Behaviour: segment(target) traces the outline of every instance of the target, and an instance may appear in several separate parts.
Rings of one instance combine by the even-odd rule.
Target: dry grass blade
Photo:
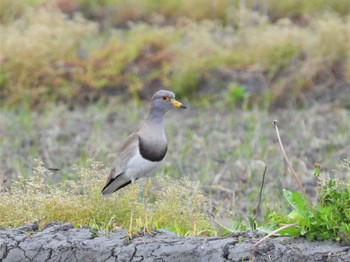
[[[260,189],[259,196],[258,205],[256,209],[256,215],[255,213],[254,221],[255,221],[257,217],[260,212],[260,208],[262,195],[265,179],[267,168],[267,167],[265,164],[264,173],[263,171],[263,176]]]
[[[298,185],[305,198],[307,201],[308,205],[310,205],[310,203],[305,191],[305,190],[302,185],[300,180],[296,173],[292,167],[292,166],[287,156],[283,146],[279,132],[278,125],[278,121],[276,120],[274,120],[273,123],[275,127],[276,132],[280,147],[282,151],[283,156],[292,174],[297,182]]]
[[[295,223],[291,224],[288,224],[277,229],[269,233],[269,234],[262,238],[260,240],[250,247],[250,249],[254,249],[256,247],[261,243],[266,240],[273,235],[276,234],[281,231],[285,229],[290,227],[297,226],[297,224]]]

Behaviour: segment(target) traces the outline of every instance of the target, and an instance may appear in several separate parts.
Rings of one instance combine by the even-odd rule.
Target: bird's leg
[[[145,217],[144,230],[144,234],[149,233],[147,234],[152,235],[151,229],[148,225],[148,213],[147,209],[148,199],[148,195],[149,181],[149,177],[148,179],[147,177],[146,182],[144,189],[144,205]]]
[[[132,180],[131,183],[131,192],[132,190],[131,199],[132,203],[131,207],[130,216],[130,220],[129,229],[125,237],[129,237],[127,238],[132,239],[133,235],[133,221],[134,207],[136,199],[134,185],[134,180]]]

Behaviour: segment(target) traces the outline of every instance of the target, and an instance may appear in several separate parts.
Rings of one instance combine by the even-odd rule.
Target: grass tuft
[[[1,78],[0,98],[6,98],[6,103],[12,105],[27,100],[33,104],[46,102],[47,98],[54,99],[61,96],[68,95],[70,96],[75,93],[62,87],[67,86],[65,76],[69,72],[70,68],[68,63],[70,59],[74,58],[78,49],[85,38],[96,32],[96,25],[89,22],[77,14],[72,20],[57,9],[53,8],[40,8],[38,9],[27,9],[22,17],[7,25],[0,25],[0,31],[1,53],[0,60],[2,64],[0,72]]]
[[[107,197],[100,197],[101,187],[105,181],[104,175],[108,173],[101,163],[90,160],[87,167],[76,167],[76,179],[64,181],[57,185],[51,185],[52,172],[46,169],[41,161],[36,161],[32,175],[28,179],[21,177],[16,180],[8,190],[0,193],[0,226],[9,227],[15,227],[35,221],[39,221],[40,226],[52,221],[70,222],[75,226],[88,226],[96,230],[107,232],[128,226],[131,204],[131,191],[126,188]],[[155,201],[149,204],[148,215],[151,219],[150,226],[155,229],[160,228],[167,228],[181,235],[195,235],[205,231],[214,234],[213,228],[207,214],[210,209],[206,197],[199,192],[194,190],[194,184],[187,179],[182,179],[178,181],[174,181],[169,178],[162,178],[159,184],[161,189],[154,194]],[[136,224],[141,226],[145,217],[143,203],[139,197],[135,206],[134,213]],[[135,189],[136,195],[141,195],[143,189],[137,183]]]

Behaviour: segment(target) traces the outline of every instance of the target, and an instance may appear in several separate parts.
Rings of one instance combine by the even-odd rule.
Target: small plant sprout
[[[313,172],[314,177],[318,178],[320,175],[320,169],[321,167],[319,163],[318,162],[314,164],[314,174]]]

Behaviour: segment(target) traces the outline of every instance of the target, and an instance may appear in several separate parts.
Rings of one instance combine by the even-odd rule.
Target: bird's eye
[[[165,102],[168,98],[167,96],[163,96],[162,98]]]

